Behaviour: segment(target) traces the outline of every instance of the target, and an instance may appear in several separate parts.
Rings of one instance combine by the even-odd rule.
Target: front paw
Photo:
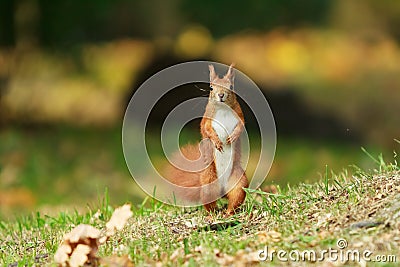
[[[231,144],[232,143],[238,139],[240,135],[238,134],[233,133],[232,135],[231,133],[231,135],[227,137],[226,142],[227,144]]]
[[[219,140],[215,142],[214,143],[215,147],[218,151],[223,152],[223,143]]]

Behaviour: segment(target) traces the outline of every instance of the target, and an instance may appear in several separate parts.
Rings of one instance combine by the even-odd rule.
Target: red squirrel
[[[232,215],[239,206],[244,202],[246,192],[242,189],[248,187],[248,180],[244,171],[241,166],[241,155],[240,142],[239,138],[244,128],[244,116],[233,89],[235,73],[232,64],[225,75],[221,79],[216,73],[213,65],[209,65],[210,77],[210,90],[209,99],[200,126],[201,135],[204,142],[194,145],[187,145],[181,148],[181,152],[184,157],[189,160],[197,160],[202,156],[204,169],[192,172],[175,167],[170,166],[167,175],[167,179],[171,182],[182,187],[178,192],[174,192],[180,197],[194,201],[200,201],[208,212],[214,211],[216,207],[216,200],[220,197],[226,197],[228,200],[228,206],[226,211],[226,215]],[[198,187],[198,190],[190,190],[190,194],[184,187]],[[179,157],[175,156],[173,162],[182,161]]]

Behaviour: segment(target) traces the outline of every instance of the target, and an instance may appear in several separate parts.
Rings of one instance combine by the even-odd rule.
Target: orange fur
[[[165,173],[169,181],[174,184],[183,187],[201,187],[200,178],[200,172],[187,172],[169,164]],[[199,149],[198,145],[188,145],[181,147],[181,151],[183,156],[190,160],[195,160],[200,157],[200,153]],[[198,202],[200,199],[200,190],[194,191],[196,190],[190,191],[184,189],[184,188],[180,188],[175,194],[180,197],[189,201],[194,202]],[[172,156],[172,162],[180,165],[185,163],[178,152]]]
[[[210,64],[210,85],[213,89],[210,93],[209,100],[203,117],[200,125],[200,129],[203,140],[209,140],[212,142],[202,142],[202,148],[203,156],[200,152],[199,144],[193,145],[187,145],[181,148],[182,153],[188,160],[195,160],[204,157],[199,162],[197,167],[205,167],[209,159],[213,161],[203,171],[195,172],[191,172],[183,171],[176,167],[170,166],[167,172],[167,178],[173,183],[185,187],[197,187],[211,183],[218,180],[215,160],[213,152],[213,146],[219,151],[223,152],[224,144],[233,146],[234,151],[233,166],[227,184],[222,186],[234,186],[225,196],[229,202],[226,214],[231,215],[243,202],[245,198],[245,193],[243,189],[248,187],[248,180],[241,166],[241,159],[240,142],[239,137],[244,128],[244,117],[240,106],[232,89],[234,77],[233,68],[232,64],[227,73],[223,78],[219,78],[216,74],[213,66]],[[213,118],[215,117],[219,102],[223,102],[231,108],[236,115],[238,122],[233,130],[225,140],[220,140],[218,135],[213,127]],[[176,192],[179,196],[190,201],[201,201],[204,205],[205,209],[210,212],[214,210],[216,206],[216,202],[207,203],[210,198],[215,199],[214,195],[220,192],[220,186],[217,182],[211,189],[190,191],[190,194],[183,188],[178,192]],[[176,162],[182,163],[183,159],[177,153],[173,159]]]

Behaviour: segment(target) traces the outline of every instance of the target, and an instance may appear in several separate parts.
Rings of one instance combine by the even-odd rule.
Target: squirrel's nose
[[[220,93],[217,95],[221,98],[225,97],[224,96],[224,93]]]

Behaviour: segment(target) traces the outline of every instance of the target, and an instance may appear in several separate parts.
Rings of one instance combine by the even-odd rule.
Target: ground
[[[304,266],[314,262],[315,266],[396,266],[400,261],[400,171],[397,164],[385,164],[378,159],[378,169],[366,172],[356,168],[352,175],[348,172],[325,174],[321,181],[311,184],[302,184],[286,189],[274,188],[268,192],[257,190],[248,190],[246,201],[236,215],[226,219],[222,217],[226,202],[220,201],[220,213],[214,214],[210,223],[206,218],[206,213],[203,208],[185,208],[173,207],[147,198],[142,204],[133,207],[133,216],[125,227],[101,246],[97,255],[101,264],[111,266],[150,266],[154,265],[167,266],[212,266],[225,265],[229,266],[270,265],[273,256],[272,265],[293,265]],[[89,207],[86,214],[75,213],[71,214],[62,213],[54,217],[44,216],[39,213],[10,222],[0,222],[0,261],[6,265],[17,266],[38,264],[54,266],[53,257],[55,252],[62,240],[63,235],[80,223],[90,224],[100,229],[104,228],[113,211],[106,194],[97,208]],[[345,256],[350,254],[361,259],[343,261]],[[338,257],[337,261],[329,259],[329,255]]]

